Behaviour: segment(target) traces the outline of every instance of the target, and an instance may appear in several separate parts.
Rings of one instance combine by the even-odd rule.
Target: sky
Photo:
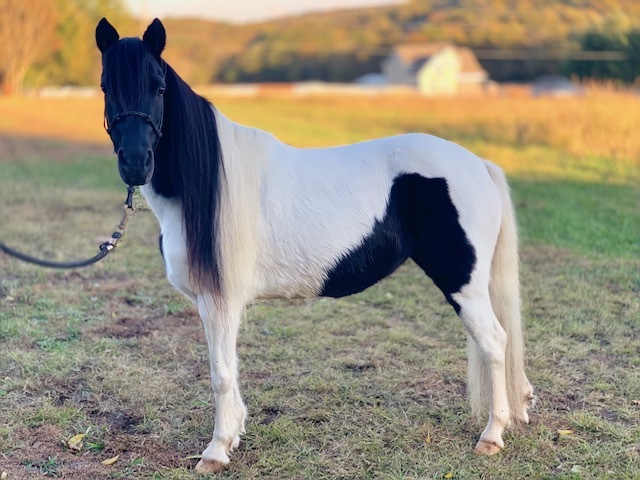
[[[248,23],[262,20],[315,11],[355,7],[374,6],[403,3],[403,0],[124,0],[135,17],[140,16],[148,18],[185,17],[199,17],[236,23]]]

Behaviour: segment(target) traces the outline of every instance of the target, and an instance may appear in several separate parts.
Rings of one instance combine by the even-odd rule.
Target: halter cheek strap
[[[157,124],[149,114],[138,111],[126,111],[118,113],[111,118],[109,118],[105,109],[104,120],[104,128],[110,136],[114,126],[114,125],[127,116],[137,116],[142,118],[147,123],[151,125],[157,137],[156,142],[156,147],[162,136],[162,129],[164,113],[164,109]],[[162,60],[160,60],[163,72],[163,77],[166,77],[167,71],[167,64]]]

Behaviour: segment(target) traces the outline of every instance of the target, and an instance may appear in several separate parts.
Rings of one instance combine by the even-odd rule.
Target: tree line
[[[413,0],[401,5],[310,14],[245,25],[236,25],[192,19],[163,19],[169,36],[165,57],[187,81],[195,83],[253,81],[297,81],[315,79],[330,81],[350,81],[362,74],[379,70],[380,63],[396,43],[447,41],[480,51],[509,49],[520,53],[519,59],[479,58],[492,78],[499,81],[528,80],[542,73],[561,73],[587,78],[612,78],[624,82],[635,82],[640,75],[640,3],[635,0],[433,0]],[[0,0],[0,89],[4,94],[19,93],[23,86],[58,85],[97,85],[100,59],[93,40],[95,24],[104,16],[129,35],[140,35],[146,25],[131,17],[121,0]],[[596,60],[585,60],[575,52],[612,52],[621,53],[618,57],[606,60],[606,55]]]
[[[24,85],[81,85],[96,84],[99,73],[99,60],[94,41],[94,28],[101,17],[108,16],[119,24],[128,25],[134,22],[120,0],[0,0],[0,91],[5,94],[20,93]]]

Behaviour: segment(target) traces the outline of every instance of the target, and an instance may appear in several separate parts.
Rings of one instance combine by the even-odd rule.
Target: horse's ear
[[[166,33],[164,27],[159,19],[156,17],[148,27],[143,36],[143,41],[154,54],[159,57],[164,49],[166,44]]]
[[[119,35],[115,28],[105,19],[107,18],[102,18],[98,24],[96,28],[96,42],[99,49],[103,54],[112,44],[118,41]]]

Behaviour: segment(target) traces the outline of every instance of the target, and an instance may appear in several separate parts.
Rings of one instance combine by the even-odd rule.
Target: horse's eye
[[[165,85],[161,85],[158,89],[157,94],[160,96],[164,94],[166,90],[166,86]]]

